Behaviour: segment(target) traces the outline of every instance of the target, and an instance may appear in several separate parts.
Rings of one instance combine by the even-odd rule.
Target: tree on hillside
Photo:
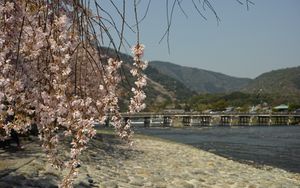
[[[94,0],[0,0],[0,128],[6,132],[0,136],[1,139],[7,139],[12,130],[22,133],[28,131],[33,121],[38,127],[40,138],[49,160],[55,167],[63,169],[68,167],[69,171],[61,183],[60,187],[71,187],[80,165],[79,155],[87,146],[88,141],[96,134],[93,124],[96,120],[103,124],[109,114],[119,136],[126,140],[130,140],[131,134],[129,122],[123,122],[119,110],[118,101],[120,97],[124,97],[118,88],[121,83],[127,83],[122,73],[122,61],[117,54],[127,43],[125,36],[125,29],[130,30],[136,35],[136,41],[132,49],[134,61],[130,71],[135,79],[135,85],[129,88],[133,93],[129,105],[129,113],[141,111],[145,106],[143,102],[146,96],[143,89],[146,84],[146,76],[141,72],[148,66],[142,59],[144,47],[139,40],[139,24],[144,18],[138,16],[138,8],[140,1],[135,0],[129,3],[124,0],[120,2],[111,0],[106,2],[109,8],[102,2]],[[59,157],[58,145],[67,138],[71,138],[70,158],[66,160]],[[171,5],[172,9],[167,11],[169,16],[166,36],[168,36],[171,20],[175,5],[181,8],[182,1],[176,0],[171,2],[165,1]],[[197,3],[193,2],[197,11],[203,16],[199,10],[199,6],[207,7],[216,14],[208,0]],[[128,3],[133,14],[131,24],[126,14]],[[109,56],[103,47],[112,47],[116,53]],[[9,115],[14,117],[12,121],[8,122],[6,120]]]

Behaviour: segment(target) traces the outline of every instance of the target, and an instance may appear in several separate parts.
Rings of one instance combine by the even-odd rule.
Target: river
[[[273,126],[269,127],[265,126],[244,126],[246,127],[239,126],[237,127],[206,127],[198,128],[194,127],[184,128],[164,128],[160,127],[142,128],[136,128],[134,132],[157,137],[167,139],[178,142],[191,145],[196,147],[239,162],[251,164],[257,166],[267,165],[283,169],[292,172],[300,173],[300,126]]]

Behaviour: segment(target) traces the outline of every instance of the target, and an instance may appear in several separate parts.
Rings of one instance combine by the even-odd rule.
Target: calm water
[[[300,173],[300,126],[284,126],[262,127],[254,126],[256,127],[218,127],[196,128],[136,128],[135,132],[158,137],[192,145],[196,147],[240,162],[253,163],[256,165],[268,165],[284,169],[288,171]]]

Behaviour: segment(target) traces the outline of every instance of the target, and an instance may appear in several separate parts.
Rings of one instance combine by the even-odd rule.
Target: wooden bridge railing
[[[265,113],[217,113],[209,114],[211,113],[188,112],[180,113],[168,112],[160,113],[144,112],[139,113],[123,113],[121,114],[123,118],[127,118],[135,120],[143,121],[146,127],[157,125],[158,126],[208,126],[219,125],[223,126],[230,125],[228,126],[241,125],[300,125],[300,114],[290,113],[273,113],[269,114]],[[152,123],[154,122],[160,122],[158,123]]]

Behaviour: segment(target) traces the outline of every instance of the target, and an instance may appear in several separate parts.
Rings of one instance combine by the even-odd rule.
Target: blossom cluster
[[[117,58],[107,58],[103,60],[101,52],[92,43],[87,43],[94,38],[84,30],[89,24],[88,18],[81,18],[80,23],[77,19],[79,14],[87,16],[83,7],[73,7],[77,4],[70,0],[50,1],[18,0],[0,1],[0,139],[8,139],[12,130],[22,133],[28,131],[33,124],[37,125],[41,141],[49,160],[55,167],[69,170],[62,182],[60,187],[71,187],[81,162],[79,156],[87,147],[88,142],[96,133],[94,126],[95,121],[102,123],[110,116],[117,133],[121,138],[129,140],[132,134],[130,127],[130,121],[124,122],[119,111],[119,84],[121,77],[118,71],[123,63]],[[146,77],[142,72],[148,65],[141,61],[144,49],[143,45],[139,44],[133,48],[134,60],[134,66],[131,71],[132,75],[136,78],[135,87],[131,89],[134,95],[131,99],[129,108],[131,112],[138,112],[145,107],[143,102],[146,96],[142,89],[146,84]],[[67,160],[58,148],[60,144],[69,140],[71,146]]]
[[[130,103],[129,109],[130,113],[138,112],[142,110],[146,107],[144,101],[146,97],[146,96],[143,90],[143,87],[145,87],[147,83],[147,79],[146,75],[141,72],[147,67],[148,63],[141,60],[144,53],[144,46],[141,44],[137,44],[132,48],[132,52],[134,56],[134,61],[133,65],[136,66],[130,71],[132,75],[136,78],[135,85],[132,89],[134,96],[131,98]]]

